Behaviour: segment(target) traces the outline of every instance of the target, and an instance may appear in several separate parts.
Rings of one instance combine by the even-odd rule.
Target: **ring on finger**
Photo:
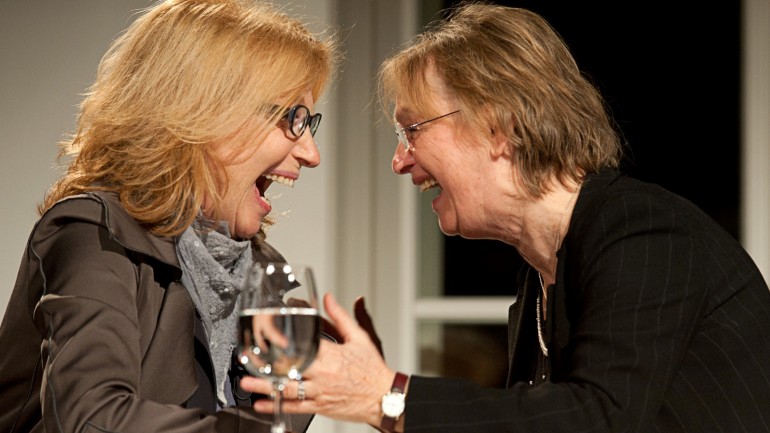
[[[301,401],[305,400],[306,396],[305,391],[305,386],[304,382],[300,379],[299,381],[298,379],[298,394],[297,399]]]

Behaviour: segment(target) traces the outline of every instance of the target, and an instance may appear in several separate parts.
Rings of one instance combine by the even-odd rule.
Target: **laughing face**
[[[299,137],[295,137],[283,123],[270,130],[261,143],[243,145],[248,135],[247,131],[240,132],[231,138],[216,144],[215,156],[225,162],[224,171],[228,181],[228,187],[224,193],[219,208],[219,219],[227,223],[232,237],[238,239],[250,239],[258,233],[263,220],[271,211],[271,206],[264,193],[274,182],[291,188],[298,179],[301,167],[316,167],[320,162],[320,156],[309,127]],[[313,100],[309,92],[298,103],[304,105],[313,111]],[[207,199],[203,207],[208,209],[211,201]]]
[[[485,144],[490,137],[484,137],[480,131],[469,130],[463,125],[462,112],[426,123],[417,130],[407,134],[411,147],[408,151],[399,143],[392,160],[393,171],[398,174],[410,175],[412,182],[423,193],[436,191],[437,195],[432,202],[432,208],[437,217],[442,232],[448,235],[460,235],[467,238],[487,238],[492,236],[494,228],[491,222],[491,212],[499,200],[494,200],[498,185],[504,185],[501,178],[510,179],[510,163],[499,158]],[[458,103],[450,96],[441,80],[433,69],[429,68],[426,73],[430,97],[437,116],[458,110]],[[410,125],[426,121],[427,116],[413,112],[409,107],[396,102],[395,119],[399,125]]]

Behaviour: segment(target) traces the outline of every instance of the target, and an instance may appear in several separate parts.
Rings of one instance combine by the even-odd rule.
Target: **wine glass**
[[[238,332],[239,361],[250,374],[270,379],[273,385],[274,413],[271,433],[284,433],[287,425],[282,411],[283,391],[289,380],[299,380],[303,371],[312,363],[318,350],[320,335],[320,322],[317,293],[311,266],[283,262],[255,263],[247,276],[241,296],[241,302]]]

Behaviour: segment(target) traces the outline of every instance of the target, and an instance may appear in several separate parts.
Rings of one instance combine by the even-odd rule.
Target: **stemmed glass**
[[[320,335],[320,320],[317,293],[312,268],[306,265],[273,262],[255,264],[247,276],[242,293],[238,332],[239,361],[250,374],[270,379],[273,385],[274,413],[271,433],[284,433],[286,428],[282,407],[284,389],[289,380],[299,380],[303,371],[312,363],[318,350]]]

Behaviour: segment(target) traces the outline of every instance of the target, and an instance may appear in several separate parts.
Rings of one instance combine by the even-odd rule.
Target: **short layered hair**
[[[390,113],[395,102],[427,118],[439,115],[432,103],[426,73],[431,67],[437,73],[460,110],[461,125],[481,131],[500,131],[507,139],[515,166],[528,193],[536,198],[550,189],[549,181],[552,177],[564,184],[570,181],[579,182],[585,174],[597,172],[603,167],[618,167],[621,156],[620,139],[603,100],[597,89],[581,72],[563,40],[543,18],[528,10],[474,2],[463,4],[449,11],[447,16],[416,37],[412,44],[386,60],[379,70],[379,95],[384,110]]]

